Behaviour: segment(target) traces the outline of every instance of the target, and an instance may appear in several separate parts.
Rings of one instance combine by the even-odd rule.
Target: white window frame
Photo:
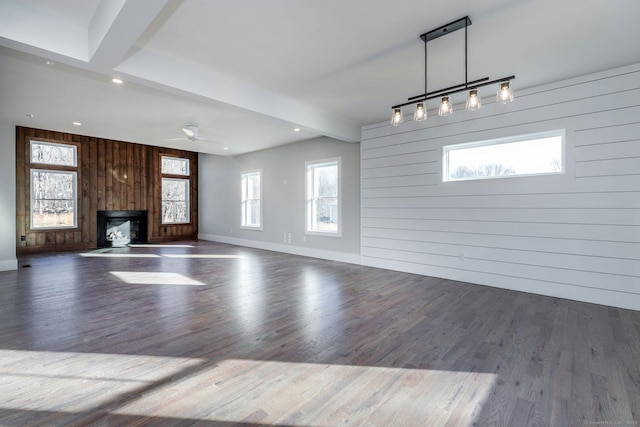
[[[263,197],[262,174],[261,168],[256,170],[253,170],[241,172],[241,229],[255,230],[259,231],[263,231]],[[248,203],[249,199],[244,199],[243,195],[247,193],[247,178],[251,176],[257,176],[259,177],[260,197],[257,199],[250,199],[259,201],[259,225],[255,226],[246,224],[247,212]]]
[[[161,155],[161,173],[164,175],[168,175],[183,176],[190,177],[190,162],[187,158],[171,156]],[[186,163],[186,171],[185,173],[173,174],[168,172],[164,172],[162,169],[162,164],[164,160],[165,159],[180,161]]]
[[[30,229],[33,230],[66,229],[73,229],[78,227],[78,209],[77,176],[77,172],[68,170],[42,169],[30,168],[30,200],[29,204],[30,208]],[[73,225],[65,226],[34,226],[33,212],[34,214],[33,204],[35,191],[34,190],[34,181],[33,176],[34,172],[37,173],[66,174],[71,174],[73,177],[73,194],[71,200],[73,204]]]
[[[341,174],[341,157],[335,157],[326,159],[305,162],[305,235],[312,235],[332,237],[342,237],[342,227]],[[318,167],[333,163],[337,164],[337,178],[336,187],[338,208],[337,209],[338,214],[337,231],[328,231],[312,230],[311,228],[312,218],[311,220],[312,211],[311,207],[313,195],[313,179],[310,179],[310,171]]]
[[[190,178],[174,178],[162,176],[161,180],[161,216],[162,216],[161,220],[163,225],[184,224],[191,224],[190,206]],[[165,199],[162,196],[162,187],[165,181],[175,181],[184,182],[186,187],[186,200],[185,198],[186,206],[186,221],[178,222],[164,222],[164,216],[162,212],[162,205]]]
[[[30,140],[29,149],[29,158],[31,164],[38,164],[51,166],[55,167],[70,168],[76,168],[78,165],[77,146],[72,144],[55,143],[53,142],[34,140]],[[63,147],[67,149],[72,149],[73,153],[73,163],[69,165],[53,163],[40,162],[33,159],[33,144],[54,146]]]
[[[443,174],[442,178],[443,182],[475,181],[478,180],[526,177],[565,174],[565,162],[566,155],[565,148],[565,129],[548,131],[515,136],[493,139],[481,141],[443,146]],[[450,178],[449,173],[449,155],[452,151],[461,150],[472,148],[536,140],[553,137],[561,137],[561,150],[560,171],[521,174],[517,174],[498,176],[483,176],[463,178]]]

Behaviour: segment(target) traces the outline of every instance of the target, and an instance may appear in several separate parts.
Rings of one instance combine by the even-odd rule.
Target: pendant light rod
[[[427,58],[428,58],[427,53],[427,44],[425,41],[424,46],[424,94],[428,93],[427,85],[428,83],[427,78],[428,66],[427,68],[428,63]]]
[[[465,20],[464,31],[464,51],[465,67],[464,65],[465,71],[465,85],[468,85],[468,49],[467,34],[467,30],[468,26],[471,22],[468,18]]]
[[[411,101],[393,106],[392,109],[399,108],[420,102],[442,97],[443,96],[453,94],[494,84],[515,79],[515,74],[510,76],[504,77],[495,80],[485,81],[489,78],[485,78],[478,80],[484,83],[478,83],[478,81],[474,81],[464,84],[457,85],[450,88],[432,92],[428,94],[413,97]],[[457,87],[459,89],[449,90]]]

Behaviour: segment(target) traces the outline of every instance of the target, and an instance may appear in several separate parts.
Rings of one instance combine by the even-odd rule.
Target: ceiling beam
[[[119,64],[169,0],[102,0],[91,21],[88,31],[88,45],[90,62],[93,69],[112,70]]]
[[[115,69],[119,73],[138,83],[196,99],[236,107],[292,123],[296,127],[301,127],[337,139],[348,142],[360,142],[361,130],[359,125],[336,115],[263,89],[208,68],[190,62],[177,60],[148,50],[140,50],[131,55]]]

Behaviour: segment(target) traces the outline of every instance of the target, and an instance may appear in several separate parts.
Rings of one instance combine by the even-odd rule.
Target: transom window
[[[306,162],[306,230],[307,234],[315,234],[339,236],[341,232],[340,223],[340,158],[313,162]]]
[[[253,171],[249,172],[241,173],[241,193],[242,203],[241,226],[245,228],[258,229],[262,229],[261,189],[261,171]]]
[[[443,181],[452,181],[471,180],[564,173],[564,130],[560,130],[498,139],[453,145],[443,147]]]
[[[187,159],[165,156],[161,156],[162,190],[162,224],[182,224],[190,222],[190,178],[180,178],[184,176],[190,177],[189,164],[189,160]]]
[[[30,155],[31,163],[35,163],[49,165],[55,165],[77,167],[77,147],[73,145],[36,141],[30,141]]]
[[[161,157],[162,166],[161,164],[163,174],[189,176],[189,160],[187,159],[166,156]]]
[[[77,149],[76,145],[36,141],[30,141],[30,162],[38,168],[30,168],[30,228],[35,230],[40,229],[71,228],[77,228]]]

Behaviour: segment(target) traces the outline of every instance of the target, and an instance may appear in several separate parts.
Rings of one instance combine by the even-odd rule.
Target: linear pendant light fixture
[[[514,101],[513,91],[510,82],[515,79],[515,75],[508,76],[491,80],[487,77],[468,82],[467,35],[467,27],[472,24],[471,19],[467,16],[420,35],[425,45],[424,52],[424,93],[408,98],[408,102],[396,105],[392,107],[391,125],[397,126],[404,122],[402,108],[411,105],[415,105],[414,121],[421,121],[427,119],[426,101],[437,98],[441,100],[438,116],[447,116],[453,114],[453,110],[450,95],[462,92],[468,92],[468,96],[465,109],[472,112],[481,108],[481,101],[478,88],[499,83],[495,102],[505,104]],[[430,92],[427,89],[427,45],[429,41],[454,32],[463,28],[465,32],[464,42],[465,74],[465,81],[459,84]]]

